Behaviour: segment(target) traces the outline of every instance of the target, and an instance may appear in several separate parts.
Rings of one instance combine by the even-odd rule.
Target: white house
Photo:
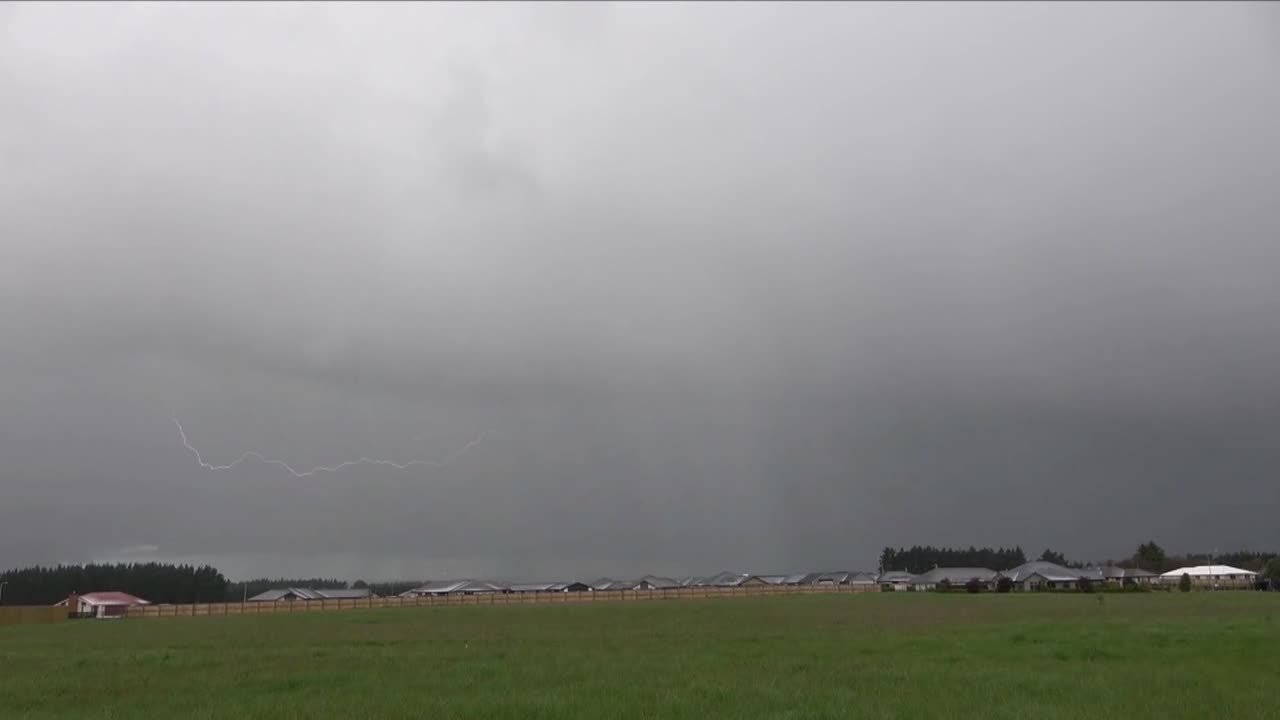
[[[1160,576],[1160,582],[1174,584],[1179,583],[1183,575],[1189,576],[1192,585],[1197,587],[1214,588],[1249,588],[1253,586],[1257,573],[1235,567],[1223,565],[1200,565],[1180,568],[1164,573]]]

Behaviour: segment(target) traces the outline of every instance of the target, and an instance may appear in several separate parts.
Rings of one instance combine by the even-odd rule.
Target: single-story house
[[[526,593],[551,592],[556,583],[549,582],[543,583],[513,583],[507,586],[508,590],[512,593]]]
[[[657,590],[679,588],[680,584],[674,579],[663,577],[650,575],[646,575],[638,580],[627,583],[623,583],[627,587],[615,587],[610,589],[643,590]]]
[[[805,575],[801,582],[802,585],[829,586],[844,584],[848,577],[849,573],[845,572],[813,572]]]
[[[1082,579],[1092,574],[1083,573],[1080,569],[1069,568],[1047,561],[1032,561],[1003,572],[1002,575],[1008,578],[1013,584],[1014,590],[1033,591],[1049,589],[1073,589],[1078,587]],[[1100,582],[1101,573],[1097,577]]]
[[[779,585],[784,585],[787,577],[786,575],[759,575],[758,577],[767,584],[776,586]]]
[[[73,594],[55,605],[68,607],[68,613],[73,617],[88,617],[102,619],[122,618],[126,615],[129,607],[143,605],[150,605],[150,602],[127,593],[114,591],[107,592],[92,592],[81,595]]]
[[[248,602],[283,602],[329,600],[359,600],[374,597],[369,588],[349,589],[279,588],[266,591],[247,599]]]
[[[990,589],[994,586],[1000,574],[987,568],[971,567],[967,568],[935,568],[914,578],[912,584],[916,590],[932,590],[945,583],[956,589],[964,587],[971,581],[976,580],[985,588]]]
[[[854,571],[849,576],[847,584],[854,586],[863,586],[872,587],[877,584],[877,577],[875,573],[864,571]]]
[[[880,585],[882,590],[906,591],[913,589],[913,583],[916,576],[904,570],[882,572],[875,581]]]
[[[704,578],[696,582],[693,586],[700,587],[727,587],[760,586],[771,584],[759,576],[742,573],[736,573],[725,571],[715,575]]]
[[[584,583],[578,582],[547,582],[545,583],[514,583],[507,586],[510,592],[515,593],[564,592],[580,592],[591,591],[591,587]]]
[[[402,593],[401,597],[433,596],[454,594],[467,595],[487,594],[507,592],[505,587],[497,583],[475,580],[454,580],[452,581],[435,581],[427,583]]]
[[[575,581],[573,582],[561,582],[555,583],[552,587],[552,591],[557,592],[589,592],[592,588],[584,583]]]
[[[1102,567],[1085,567],[1083,568],[1074,568],[1082,580],[1088,580],[1093,583],[1101,583],[1105,582],[1105,575]]]
[[[671,578],[649,575],[636,580],[614,580],[610,578],[602,578],[590,584],[591,588],[597,591],[640,590],[655,590],[670,589],[682,587],[681,582]]]
[[[877,581],[875,574],[857,571],[835,571],[822,573],[811,573],[805,577],[803,584],[824,586],[829,585],[848,585],[857,586],[861,585],[870,586],[875,585]]]
[[[1202,565],[1179,568],[1162,574],[1159,579],[1163,583],[1179,583],[1184,574],[1189,577],[1193,586],[1213,588],[1249,588],[1253,586],[1257,573],[1251,571],[1224,565]]]
[[[1125,568],[1113,566],[1104,566],[1096,569],[1101,575],[1104,582],[1120,585],[1149,584],[1153,582],[1156,574],[1139,568]]]

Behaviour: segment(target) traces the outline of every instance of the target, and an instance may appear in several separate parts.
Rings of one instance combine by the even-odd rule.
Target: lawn
[[[670,718],[942,718],[1280,717],[1280,593],[1063,595],[870,594],[529,606],[412,608],[268,616],[155,619],[0,628],[0,718]]]

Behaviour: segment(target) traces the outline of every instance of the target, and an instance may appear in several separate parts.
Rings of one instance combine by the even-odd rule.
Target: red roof
[[[95,592],[85,594],[80,596],[81,601],[91,605],[142,605],[151,604],[147,601],[123,592]]]

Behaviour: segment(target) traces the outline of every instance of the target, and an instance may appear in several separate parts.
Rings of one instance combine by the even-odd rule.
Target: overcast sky
[[[755,4],[285,5],[4,3],[0,21],[0,568],[37,562],[154,558],[213,562],[229,576],[574,578],[743,571],[873,569],[885,544],[1020,545],[1032,555],[1049,546],[1081,560],[1124,556],[1151,537],[1173,552],[1276,547],[1280,449],[1280,8],[1265,4]],[[406,469],[364,464],[302,477],[252,458],[228,470],[204,469],[179,436],[174,413],[207,465],[226,465],[251,450],[300,470],[362,458],[439,461]]]

